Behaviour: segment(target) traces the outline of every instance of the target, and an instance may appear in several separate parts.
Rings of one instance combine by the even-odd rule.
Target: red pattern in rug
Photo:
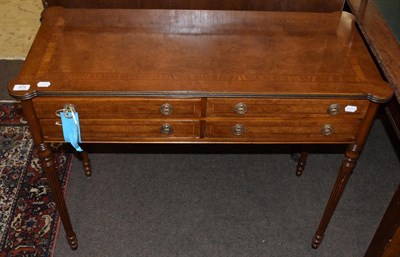
[[[24,120],[21,107],[16,103],[0,103],[0,243],[1,257],[21,256],[28,257],[48,257],[52,256],[59,224],[59,218],[54,203],[51,199],[50,190],[41,169],[29,130]],[[52,145],[56,160],[56,167],[64,192],[72,164],[72,154],[67,151],[63,145]]]

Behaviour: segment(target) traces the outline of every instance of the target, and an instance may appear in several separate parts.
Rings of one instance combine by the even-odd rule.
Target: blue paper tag
[[[79,145],[78,143],[81,143],[81,139],[79,121],[78,113],[76,112],[68,112],[66,113],[62,112],[60,113],[62,124],[64,140],[67,142],[71,143],[71,144],[77,151],[82,152],[83,150]]]

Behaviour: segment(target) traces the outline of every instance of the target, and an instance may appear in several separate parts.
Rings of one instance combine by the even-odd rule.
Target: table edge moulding
[[[47,178],[71,248],[76,249],[78,244],[54,167],[54,159],[48,143],[64,141],[59,114],[73,110],[79,114],[82,143],[155,143],[292,144],[348,144],[345,155],[320,223],[312,241],[312,247],[317,248],[322,241],[329,222],[358,159],[379,105],[390,100],[394,91],[382,79],[355,26],[353,16],[345,12],[320,13],[302,12],[174,10],[67,9],[49,6],[42,14],[42,23],[21,72],[9,86],[9,93],[21,102],[37,148],[42,167]],[[301,175],[304,169],[307,155],[305,150],[300,156],[296,174]],[[87,152],[83,152],[83,164],[86,175],[92,175]]]

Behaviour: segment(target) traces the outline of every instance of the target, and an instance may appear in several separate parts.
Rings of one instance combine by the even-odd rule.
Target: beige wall
[[[0,59],[25,59],[40,24],[39,20],[42,9],[42,4],[40,0],[0,0]]]

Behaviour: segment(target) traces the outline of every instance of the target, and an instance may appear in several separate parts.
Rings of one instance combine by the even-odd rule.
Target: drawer
[[[339,99],[335,100],[329,99],[272,99],[250,98],[209,98],[207,101],[207,117],[271,117],[275,116],[277,117],[292,118],[334,116],[346,116],[356,118],[360,118],[364,116],[368,106],[368,101],[364,100],[347,100]]]
[[[42,118],[51,119],[56,117],[55,112],[63,108],[67,104],[73,104],[81,119],[118,119],[141,118],[161,118],[165,117],[172,118],[193,118],[200,117],[201,113],[201,99],[197,98],[191,99],[176,99],[154,98],[109,97],[50,97],[42,98],[38,97],[33,100],[34,107],[38,118]]]
[[[205,135],[205,139],[216,139],[224,141],[272,142],[270,143],[289,142],[295,143],[300,142],[321,143],[325,142],[346,143],[354,142],[356,136],[361,124],[361,120],[357,119],[324,119],[293,120],[279,119],[257,120],[255,119],[251,120],[237,119],[233,120],[227,119],[222,120],[208,120],[206,124]]]
[[[172,141],[189,140],[199,138],[200,134],[200,122],[195,120],[172,120],[136,119],[132,120],[128,119],[124,120],[113,120],[91,119],[80,119],[81,136],[82,142],[134,142],[157,141]],[[41,119],[40,121],[43,131],[45,141],[64,141],[62,130],[62,126],[56,125],[57,119]]]

